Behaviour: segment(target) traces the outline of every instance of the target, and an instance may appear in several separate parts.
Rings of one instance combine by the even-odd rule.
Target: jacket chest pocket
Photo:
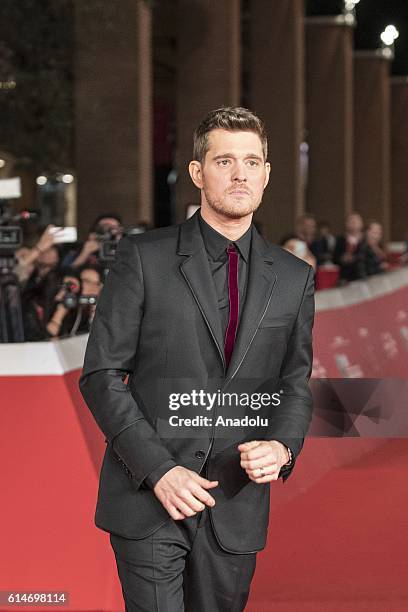
[[[291,332],[294,321],[294,317],[290,314],[278,314],[272,311],[266,313],[261,322],[259,326],[261,328],[276,329],[276,333],[280,333],[284,332],[288,337]]]

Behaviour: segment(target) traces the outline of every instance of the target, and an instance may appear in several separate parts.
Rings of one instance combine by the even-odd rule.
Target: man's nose
[[[246,172],[246,168],[244,163],[237,160],[233,167],[232,172],[232,180],[236,181],[237,182],[246,182],[247,180]]]

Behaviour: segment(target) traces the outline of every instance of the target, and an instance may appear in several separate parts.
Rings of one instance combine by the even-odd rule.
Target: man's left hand
[[[259,484],[269,482],[278,479],[281,467],[289,461],[289,455],[287,449],[282,443],[275,440],[269,441],[258,441],[254,440],[239,445],[238,448],[241,454],[241,465],[245,470],[251,480]]]

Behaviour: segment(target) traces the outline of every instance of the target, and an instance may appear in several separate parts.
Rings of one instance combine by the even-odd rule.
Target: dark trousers
[[[250,586],[256,567],[256,553],[244,554],[227,553],[218,545],[213,532],[207,507],[204,511],[180,521],[176,521],[171,518],[158,530],[146,538],[138,540],[133,540],[110,534],[110,540],[115,556],[127,612],[243,612],[248,599]]]

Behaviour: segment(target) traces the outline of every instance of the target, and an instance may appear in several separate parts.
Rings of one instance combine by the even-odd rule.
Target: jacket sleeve
[[[286,354],[281,368],[278,387],[280,394],[280,404],[276,407],[270,419],[267,435],[268,440],[278,440],[291,449],[293,456],[292,462],[289,466],[281,468],[280,475],[284,481],[288,478],[294,467],[296,459],[300,452],[312,418],[312,396],[309,386],[309,381],[312,369],[313,354],[312,345],[312,331],[314,320],[315,305],[314,300],[314,269],[310,266],[300,306],[294,327],[288,343]]]
[[[177,465],[175,461],[170,460],[165,462],[151,472],[145,479],[143,483],[147,485],[152,490],[159,480],[171,469]]]
[[[114,450],[130,472],[139,488],[145,478],[160,466],[176,463],[145,416],[124,381],[128,373],[132,373],[134,369],[141,325],[143,317],[144,297],[143,271],[138,247],[134,239],[124,236],[117,245],[116,259],[109,272],[99,298],[87,345],[82,373],[79,383],[80,390],[99,427]]]

